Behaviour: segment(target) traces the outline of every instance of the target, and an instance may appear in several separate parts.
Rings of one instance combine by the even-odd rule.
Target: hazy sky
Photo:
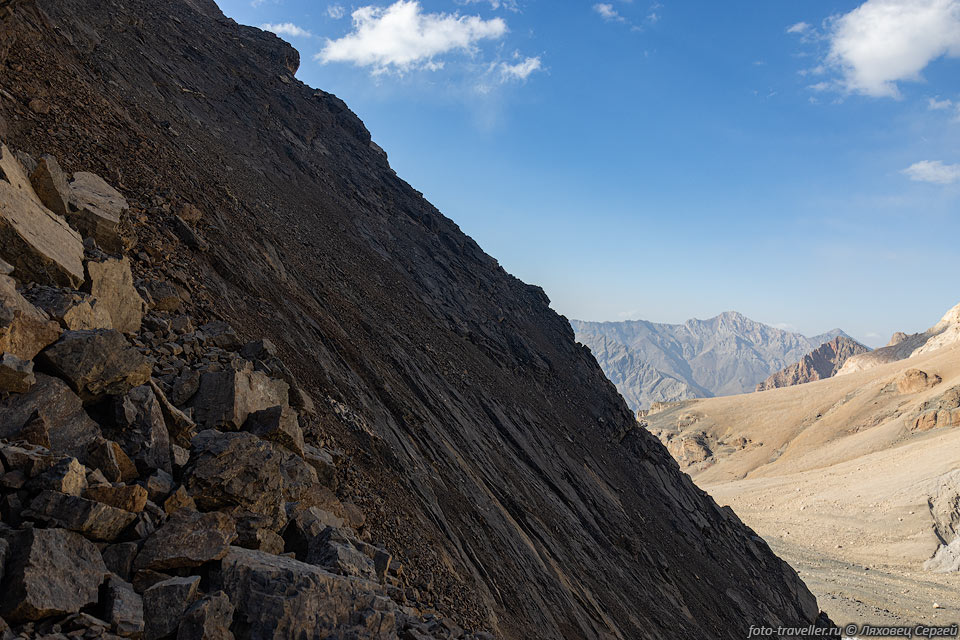
[[[301,50],[300,80],[338,95],[362,118],[399,173],[517,276],[544,287],[560,313],[585,320],[646,319],[673,323],[735,309],[761,321],[813,334],[838,326],[875,347],[897,330],[924,330],[960,300],[958,276],[960,200],[960,0],[870,0],[858,2],[792,0],[702,1],[413,0],[327,3],[314,0],[220,0],[226,13],[239,21],[273,30]]]

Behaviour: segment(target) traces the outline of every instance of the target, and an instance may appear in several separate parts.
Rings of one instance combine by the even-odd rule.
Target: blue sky
[[[868,0],[861,2],[786,0],[678,1],[421,0],[338,2],[310,0],[220,0],[223,11],[240,22],[272,29],[299,49],[303,59],[298,79],[342,97],[364,121],[399,173],[517,276],[544,287],[559,313],[586,320],[646,319],[673,323],[735,309],[755,319],[812,334],[838,326],[872,346],[882,345],[895,330],[924,330],[960,300],[957,282],[960,175],[960,0]]]

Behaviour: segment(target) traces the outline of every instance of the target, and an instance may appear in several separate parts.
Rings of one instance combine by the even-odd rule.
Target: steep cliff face
[[[550,310],[544,292],[512,277],[392,171],[360,120],[338,98],[295,81],[299,55],[276,37],[229,21],[209,0],[12,0],[0,5],[0,133],[11,146],[35,154],[54,153],[67,171],[97,171],[131,200],[123,234],[131,239],[134,273],[167,279],[169,294],[200,320],[227,319],[249,338],[267,335],[316,401],[316,416],[303,423],[308,436],[343,449],[348,470],[338,492],[364,509],[371,535],[399,557],[421,599],[472,628],[485,628],[504,638],[742,638],[751,624],[805,624],[817,618],[817,605],[798,577],[734,516],[696,488],[656,440],[643,431],[587,350],[576,344],[568,322]]]
[[[839,336],[833,340],[824,344],[805,356],[797,363],[785,368],[771,376],[757,386],[756,391],[761,391],[807,383],[831,377],[835,375],[849,358],[871,351],[867,347],[845,336]]]

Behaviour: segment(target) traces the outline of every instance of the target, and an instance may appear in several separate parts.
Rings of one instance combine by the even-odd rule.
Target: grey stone
[[[276,406],[251,413],[247,418],[243,426],[244,430],[279,445],[300,456],[304,457],[304,436],[299,424],[297,412],[289,407]]]
[[[45,207],[60,216],[66,217],[68,213],[68,205],[71,194],[67,179],[55,158],[49,155],[43,155],[34,168],[30,173],[30,180],[35,192]]]
[[[145,623],[144,640],[158,640],[176,632],[184,614],[198,597],[198,591],[200,580],[199,576],[169,578],[151,586],[144,591],[143,596]]]
[[[72,290],[53,287],[42,286],[33,288],[27,292],[28,298],[33,304],[59,323],[64,330],[75,330],[112,329],[113,324],[105,306],[97,299],[88,294]]]
[[[97,601],[99,587],[108,572],[95,545],[76,533],[60,529],[33,529],[18,532],[11,540],[11,554],[4,571],[3,587],[0,591],[0,616],[11,622],[22,622],[78,612],[82,608]]]
[[[139,545],[135,542],[123,542],[106,546],[101,552],[105,565],[109,571],[127,581],[131,580],[134,574],[133,568],[135,559],[139,550]]]
[[[237,429],[241,427],[251,413],[275,406],[286,406],[288,402],[288,385],[283,381],[272,379],[261,372],[248,370],[238,371],[207,372],[201,376],[200,387],[192,402],[195,409],[195,419],[200,428],[212,428]]]
[[[125,257],[119,259],[109,258],[85,263],[87,281],[84,287],[99,303],[111,320],[113,328],[123,333],[131,334],[139,332],[147,305],[137,292],[134,285],[129,258]]]
[[[124,211],[128,209],[128,204],[122,195],[97,175],[86,172],[75,172],[69,186],[71,191],[69,207],[67,218],[71,226],[77,230],[85,238],[93,238],[99,247],[110,252],[121,252],[123,248],[119,232],[119,222]]]
[[[76,458],[63,458],[31,480],[27,488],[32,491],[40,491],[49,490],[73,496],[81,496],[87,487],[86,469]]]
[[[116,576],[112,576],[107,580],[104,607],[107,619],[120,637],[139,638],[143,633],[145,628],[143,600],[130,583]]]
[[[234,636],[230,629],[233,618],[234,608],[226,594],[222,590],[201,599],[193,604],[186,612],[179,626],[176,640],[234,640]]]
[[[172,470],[170,454],[170,440],[161,405],[150,385],[143,385],[131,389],[121,398],[117,398],[115,406],[115,420],[116,430],[111,434],[132,460],[144,469],[160,469],[169,474]]]

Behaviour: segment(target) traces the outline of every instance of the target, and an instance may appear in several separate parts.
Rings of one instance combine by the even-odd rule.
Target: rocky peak
[[[870,352],[869,348],[845,336],[838,336],[829,342],[825,343],[810,353],[804,356],[799,362],[784,369],[774,374],[757,386],[756,391],[762,391],[812,382],[832,377],[836,374],[848,359],[859,354]]]

